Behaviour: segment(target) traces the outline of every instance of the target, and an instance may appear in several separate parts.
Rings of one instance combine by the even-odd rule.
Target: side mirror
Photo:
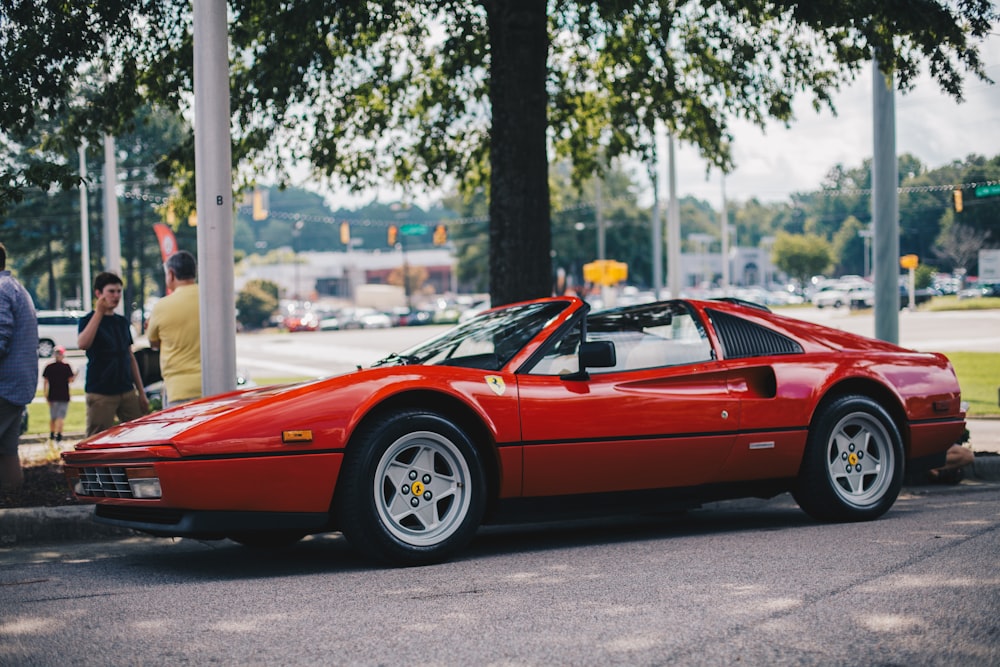
[[[579,363],[579,371],[561,376],[563,381],[585,381],[591,378],[586,368],[611,367],[616,364],[616,353],[614,343],[610,341],[589,341],[581,343],[578,351]]]
[[[579,350],[580,368],[583,369],[587,368],[612,367],[616,364],[616,353],[614,343],[610,341],[588,341],[582,343]]]

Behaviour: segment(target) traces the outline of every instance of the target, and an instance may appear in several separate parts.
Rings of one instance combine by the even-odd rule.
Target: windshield
[[[568,303],[563,301],[519,305],[487,312],[424,343],[399,354],[393,354],[378,362],[374,366],[394,364],[416,364],[462,366],[496,371],[506,365],[514,355],[530,341],[556,316],[566,308]]]

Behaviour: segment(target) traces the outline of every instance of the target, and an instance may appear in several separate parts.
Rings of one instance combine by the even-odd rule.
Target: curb
[[[69,505],[54,507],[0,509],[0,547],[6,548],[24,545],[59,542],[94,541],[105,539],[114,539],[137,534],[132,530],[95,523],[92,518],[94,505]]]
[[[984,455],[980,452],[975,457],[972,464],[963,468],[963,473],[972,478],[985,481],[1000,481],[1000,455]]]
[[[19,546],[59,543],[111,540],[144,535],[130,529],[100,524],[93,520],[94,506],[89,504],[52,507],[0,509],[0,548],[15,548]],[[963,469],[964,481],[954,484],[907,485],[903,488],[926,493],[946,493],[1000,489],[1000,456],[977,456],[973,463]]]

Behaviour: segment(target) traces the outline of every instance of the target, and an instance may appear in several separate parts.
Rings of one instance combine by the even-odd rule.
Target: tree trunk
[[[485,4],[489,23],[491,56],[490,98],[492,109],[490,223],[490,293],[493,306],[550,295],[552,291],[550,210],[547,153],[547,97],[546,84],[548,44],[546,5],[543,0],[488,0]]]

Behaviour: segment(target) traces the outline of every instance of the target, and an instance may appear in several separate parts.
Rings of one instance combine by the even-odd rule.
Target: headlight
[[[151,467],[143,467],[139,468],[127,468],[126,473],[133,498],[138,499],[157,499],[162,497],[162,493],[160,481],[156,476],[155,469]]]

